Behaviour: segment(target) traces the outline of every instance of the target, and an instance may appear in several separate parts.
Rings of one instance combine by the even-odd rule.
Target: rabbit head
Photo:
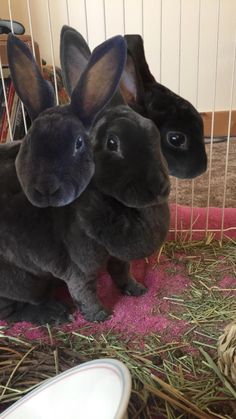
[[[94,148],[94,153],[95,169],[94,180],[100,191],[107,195],[111,196],[129,207],[142,207],[161,203],[167,199],[170,190],[167,165],[162,155],[160,147],[160,136],[158,131],[149,119],[144,118],[135,112],[130,111],[126,106],[119,105],[107,111],[94,127],[91,137]]]
[[[205,172],[207,167],[207,158],[204,144],[203,131],[203,122],[201,116],[193,106],[192,104],[156,81],[151,73],[146,60],[144,50],[143,41],[140,35],[125,35],[128,48],[128,53],[127,62],[120,85],[120,89],[124,98],[130,106],[142,115],[152,120],[159,129],[161,137],[161,145],[162,151],[167,161],[170,174],[179,178],[193,178]],[[127,79],[132,89],[127,90]]]
[[[126,44],[120,35],[105,42],[95,49],[82,76],[79,81],[74,87],[70,104],[65,106],[55,106],[55,99],[53,90],[49,82],[44,80],[31,52],[23,42],[13,35],[8,36],[8,57],[12,80],[16,91],[26,108],[32,120],[32,124],[22,143],[16,159],[16,172],[23,190],[30,202],[37,207],[58,206],[64,206],[75,200],[84,190],[90,181],[94,171],[93,155],[90,142],[89,135],[94,119],[114,94],[120,79],[126,58]]]
[[[154,123],[150,120],[139,115],[126,104],[118,92],[110,102],[106,109],[96,119],[91,135],[91,139],[94,151],[95,171],[93,181],[101,192],[116,199],[129,207],[143,207],[166,201],[170,190],[167,166],[160,149],[160,134]],[[69,27],[64,27],[61,33],[61,64],[64,82],[68,92],[73,97],[73,89],[83,72],[89,58],[89,50],[86,42],[77,31]]]

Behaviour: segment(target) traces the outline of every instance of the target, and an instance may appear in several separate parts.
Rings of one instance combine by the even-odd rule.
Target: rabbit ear
[[[143,88],[141,79],[139,74],[136,70],[136,68],[133,60],[129,53],[127,56],[126,64],[121,78],[120,87],[120,91],[126,103],[129,104],[139,103],[140,102],[143,95]]]
[[[127,44],[128,52],[132,57],[134,61],[137,71],[139,71],[142,80],[145,86],[146,83],[151,83],[155,82],[155,79],[151,73],[145,57],[145,55],[143,41],[142,37],[139,35],[125,35],[125,37]]]
[[[63,80],[64,84],[70,97],[76,85],[87,65],[91,55],[91,52],[89,48],[87,43],[80,33],[74,29],[68,26],[64,25],[61,31],[60,42],[60,57]]]
[[[86,128],[89,128],[92,124],[94,119],[97,115],[111,99],[117,88],[124,68],[126,57],[126,42],[122,36],[116,36],[106,41],[94,49],[88,64],[73,92],[71,98],[71,106],[74,112],[82,121]]]
[[[11,76],[16,92],[26,107],[31,119],[35,119],[42,111],[55,105],[55,98],[53,89],[49,82],[43,79],[39,68],[30,50],[25,43],[12,34],[8,34],[7,49],[9,65]]]

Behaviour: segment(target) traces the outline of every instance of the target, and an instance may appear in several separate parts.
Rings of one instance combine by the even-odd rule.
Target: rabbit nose
[[[55,196],[58,192],[60,188],[61,187],[57,184],[48,184],[46,185],[38,185],[34,187],[34,189],[37,193],[39,196],[44,197],[50,197]]]

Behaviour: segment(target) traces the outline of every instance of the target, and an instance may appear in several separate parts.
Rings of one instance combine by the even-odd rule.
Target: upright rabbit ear
[[[72,94],[71,101],[71,105],[74,113],[78,115],[78,116],[87,128],[91,127],[94,119],[97,115],[111,99],[117,89],[124,67],[126,59],[126,42],[122,36],[115,36],[95,48],[93,52],[86,68],[79,80]]]
[[[125,67],[121,78],[120,87],[120,91],[125,102],[130,105],[137,103],[139,103],[142,101],[143,93],[143,86],[141,78],[139,73],[136,68],[134,61],[130,55],[129,53],[128,53]]]
[[[125,37],[127,44],[128,52],[132,57],[134,61],[136,68],[139,73],[144,84],[144,85],[147,83],[151,83],[155,82],[155,79],[151,73],[145,57],[145,55],[143,41],[142,37],[140,35],[136,34],[137,35],[125,35]]]
[[[30,50],[25,43],[12,34],[8,34],[7,49],[9,65],[11,76],[16,92],[26,107],[31,119],[35,119],[42,111],[55,105],[55,98],[53,89],[49,82],[43,79],[39,68]]]
[[[91,52],[89,48],[87,43],[80,33],[74,29],[68,26],[64,25],[61,30],[60,43],[60,57],[63,80],[64,84],[70,97],[76,85],[87,65],[91,55]]]

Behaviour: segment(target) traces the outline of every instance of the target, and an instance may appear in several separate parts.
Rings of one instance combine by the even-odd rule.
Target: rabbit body
[[[148,256],[161,247],[169,229],[169,218],[168,197],[170,190],[167,165],[160,152],[160,135],[153,123],[137,114],[124,105],[118,105],[105,111],[102,118],[95,125],[91,135],[94,149],[95,173],[89,186],[81,196],[79,207],[80,218],[88,233],[99,242],[104,244],[110,254],[125,261],[141,258]],[[112,140],[118,142],[116,151],[108,149],[108,141],[111,135]],[[102,137],[105,130],[107,138]]]
[[[52,277],[58,278],[67,283],[70,292],[75,302],[81,305],[81,310],[86,312],[86,307],[92,305],[94,310],[96,310],[90,295],[89,285],[91,281],[91,276],[96,276],[98,268],[105,265],[108,253],[105,249],[89,238],[83,230],[79,228],[76,219],[76,208],[71,205],[59,208],[48,207],[44,208],[38,208],[30,204],[24,193],[20,189],[8,197],[8,202],[5,206],[1,205],[0,236],[0,258],[11,266],[18,267],[19,273],[26,272],[21,276],[1,275],[0,288],[0,295],[11,300],[27,302],[31,304],[37,304],[42,303],[47,295]],[[14,172],[14,162],[10,170]],[[35,293],[35,285],[37,289]]]
[[[58,278],[67,283],[75,302],[84,301],[86,306],[86,295],[83,295],[83,287],[86,291],[86,281],[88,277],[83,273],[90,274],[86,261],[90,259],[95,263],[90,267],[92,271],[106,263],[107,252],[95,243],[91,247],[91,241],[81,229],[76,229],[76,237],[71,236],[75,223],[76,211],[72,205],[56,208],[51,207],[41,208],[32,205],[22,191],[16,175],[14,155],[20,144],[0,147],[0,154],[1,168],[5,168],[0,186],[0,201],[1,205],[0,214],[0,264],[1,270],[0,293],[1,297],[16,301],[26,302],[32,304],[39,304],[49,297],[50,285],[53,277]],[[77,254],[76,264],[70,256]],[[4,155],[5,148],[8,159]],[[13,158],[9,156],[11,150]],[[80,249],[77,253],[75,249]]]

